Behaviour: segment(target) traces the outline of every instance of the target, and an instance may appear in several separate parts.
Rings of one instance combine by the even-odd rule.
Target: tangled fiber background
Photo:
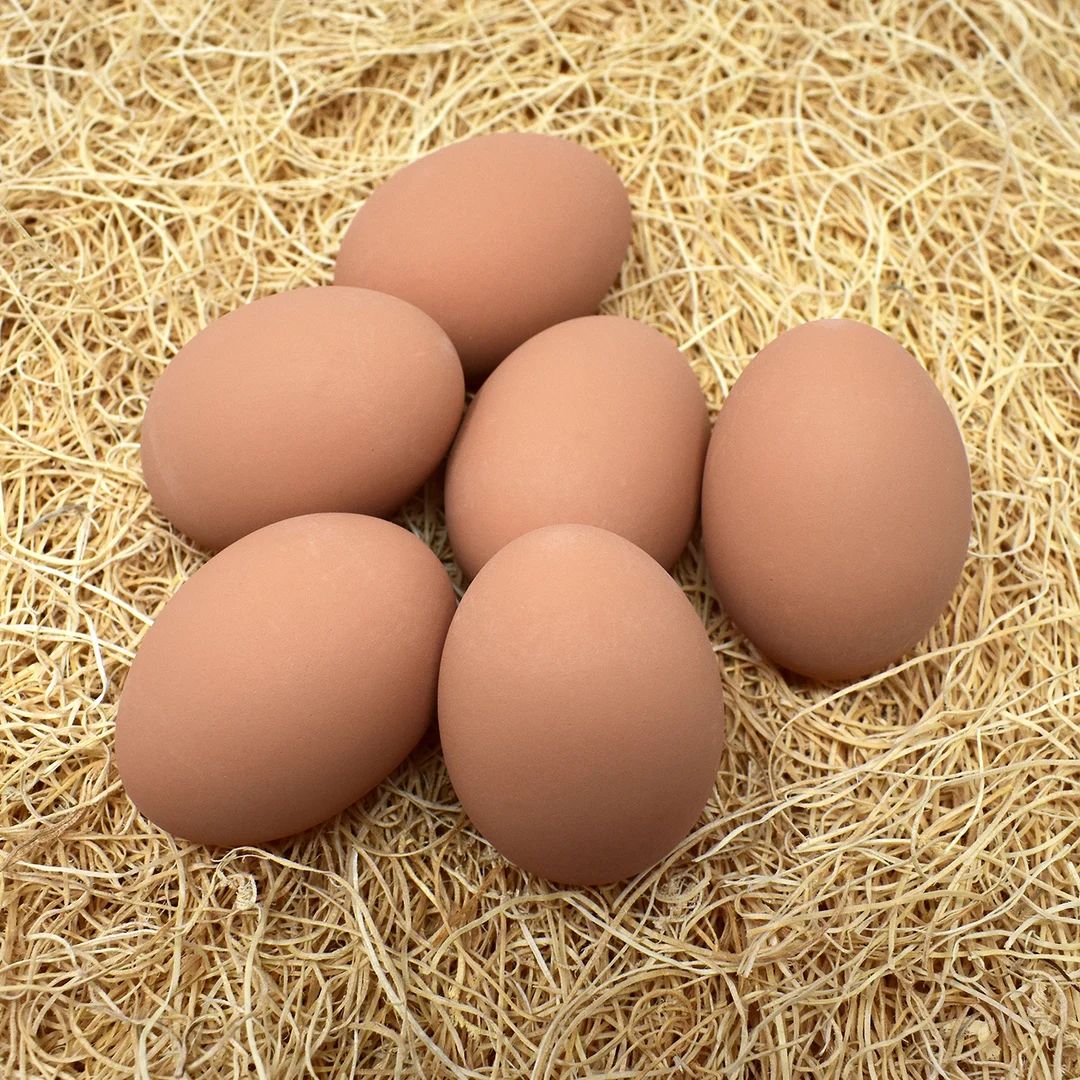
[[[330,0],[10,0],[0,11],[0,600],[3,702],[0,801],[0,1072],[7,1077],[686,1077],[1058,1080],[1080,1076],[1080,356],[1080,8],[1071,0],[557,0],[445,3]],[[134,647],[161,604],[204,559],[151,508],[138,467],[139,423],[149,388],[177,347],[212,317],[271,291],[326,281],[347,219],[376,182],[425,151],[473,133],[512,128],[561,133],[600,150],[628,182],[637,216],[634,252],[604,309],[645,319],[680,342],[716,408],[748,359],[780,330],[818,315],[862,317],[899,338],[925,363],[958,417],[970,454],[976,509],[970,558],[953,604],[920,653],[859,685],[828,689],[783,678],[731,627],[707,588],[697,539],[677,574],[710,629],[729,692],[729,746],[713,797],[695,831],[661,867],[620,887],[557,891],[503,863],[463,820],[432,736],[382,788],[323,828],[269,848],[214,852],[173,840],[134,815],[109,760],[113,714]],[[401,516],[449,562],[436,481]]]

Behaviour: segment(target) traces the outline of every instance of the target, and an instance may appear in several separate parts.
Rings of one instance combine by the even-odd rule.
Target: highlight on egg
[[[922,640],[941,616],[957,586],[968,548],[972,506],[970,477],[964,443],[948,405],[923,367],[893,339],[869,326],[842,318],[807,323],[783,333],[748,363],[720,410],[710,442],[703,483],[702,516],[705,552],[713,588],[736,625],[773,661],[795,672],[826,681],[845,681],[868,675],[897,660]]]

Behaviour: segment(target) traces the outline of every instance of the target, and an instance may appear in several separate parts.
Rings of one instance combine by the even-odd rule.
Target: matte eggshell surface
[[[967,458],[957,425],[944,399],[920,364],[891,338],[864,324],[840,319],[807,323],[783,334],[759,353],[737,380],[716,421],[705,470],[702,511],[705,550],[713,586],[732,619],[763,652],[785,668],[827,681],[855,679],[884,667],[914,647],[940,617],[956,587],[968,547],[972,505]]]
[[[139,810],[165,830],[187,839],[222,846],[257,843],[299,832],[335,814],[377,785],[406,757],[433,718],[439,656],[456,602],[442,564],[416,536],[382,519],[349,514],[322,514],[289,519],[250,534],[210,560],[178,589],[142,641],[124,687],[116,724],[116,755],[121,779]]]
[[[507,859],[542,877],[567,884],[597,884],[623,879],[657,863],[688,834],[712,791],[723,742],[723,696],[717,661],[703,626],[682,591],[655,561],[625,539],[587,525],[557,525],[531,532],[507,545],[486,565],[466,593],[446,639],[439,684],[439,726],[445,758],[455,790],[474,825]]]
[[[552,324],[594,311],[617,276],[631,237],[630,201],[617,174],[600,156],[575,143],[543,134],[501,133],[476,137],[441,149],[405,167],[373,192],[348,227],[335,268],[335,283],[376,289],[404,298],[430,314],[452,337],[469,380],[480,380],[522,342]]]
[[[709,436],[707,407],[695,375],[675,345],[657,330],[630,319],[612,316],[590,316],[564,322],[540,333],[518,348],[489,378],[470,407],[454,445],[447,469],[445,495],[448,530],[455,556],[468,576],[473,576],[490,557],[513,538],[546,524],[581,523],[605,528],[632,540],[665,566],[672,566],[685,546],[698,516],[701,477]]]
[[[446,454],[464,408],[464,379],[451,341],[428,316],[398,298],[360,289],[327,287],[297,289],[255,301],[213,322],[181,349],[155,385],[142,428],[142,466],[153,501],[176,527],[209,549],[218,549],[270,522],[305,513],[335,510],[389,516],[420,487]]]

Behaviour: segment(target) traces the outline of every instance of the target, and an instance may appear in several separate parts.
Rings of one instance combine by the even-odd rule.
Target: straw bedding
[[[1076,518],[1080,489],[1080,16],[1073,0],[815,0],[405,3],[13,0],[0,14],[0,445],[3,467],[0,848],[0,1072],[21,1077],[692,1077],[1055,1080],[1080,1076],[1080,587]],[[646,319],[680,342],[715,408],[753,352],[797,320],[840,314],[866,319],[898,337],[926,364],[964,430],[976,494],[972,551],[952,606],[919,653],[859,685],[829,689],[780,677],[729,624],[707,587],[697,538],[677,574],[710,629],[729,692],[729,745],[714,795],[693,834],[656,870],[614,888],[555,890],[501,862],[462,818],[432,736],[381,789],[319,830],[269,848],[214,852],[173,840],[133,814],[109,759],[114,708],[138,638],[175,587],[204,560],[150,506],[138,469],[139,422],[149,387],[180,344],[212,317],[273,290],[328,281],[338,241],[356,204],[388,173],[425,151],[474,132],[515,128],[563,133],[602,151],[630,186],[637,220],[633,254],[604,309]],[[449,561],[436,481],[401,517]]]

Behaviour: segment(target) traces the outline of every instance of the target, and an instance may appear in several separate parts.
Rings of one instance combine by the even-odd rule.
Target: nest
[[[1080,1075],[1080,542],[1080,357],[1080,29],[1072,0],[862,2],[542,0],[437,4],[291,0],[269,3],[20,0],[0,13],[0,358],[2,783],[0,787],[0,1062],[6,1077],[702,1077],[1053,1080]],[[179,346],[212,317],[273,290],[326,282],[347,220],[375,183],[423,152],[473,133],[510,128],[560,133],[601,151],[629,184],[635,211],[634,251],[604,308],[655,324],[685,349],[715,409],[750,356],[784,328],[818,316],[859,317],[898,337],[927,367],[960,421],[975,486],[975,536],[955,601],[918,653],[860,684],[832,690],[783,678],[730,625],[707,587],[698,538],[676,572],[713,636],[730,701],[728,746],[712,800],[692,834],[654,871],[612,888],[555,890],[507,865],[472,831],[454,798],[433,736],[376,792],[320,829],[266,848],[216,852],[173,840],[133,813],[110,760],[114,707],[140,635],[178,584],[205,560],[151,508],[138,465],[139,425],[149,387]],[[401,518],[450,562],[435,484]]]

